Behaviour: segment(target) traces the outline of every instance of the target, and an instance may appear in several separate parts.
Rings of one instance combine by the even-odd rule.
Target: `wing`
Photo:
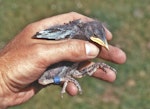
[[[39,32],[38,31],[34,37],[35,38],[43,39],[58,40],[68,38],[73,38],[73,37],[78,35],[80,33],[81,35],[80,29],[78,25],[80,24],[80,20],[77,20],[73,21],[67,24],[55,26],[45,30],[43,30]]]

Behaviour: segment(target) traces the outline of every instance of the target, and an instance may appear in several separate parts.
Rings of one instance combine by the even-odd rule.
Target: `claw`
[[[98,68],[100,68],[105,72],[107,73],[106,69],[105,71],[106,68],[111,70],[115,72],[117,75],[117,71],[115,69],[108,65],[107,64],[98,62],[99,63],[96,63],[92,65],[87,68],[83,69],[79,72],[83,73],[81,74],[84,75],[88,74],[90,76],[94,75],[92,74],[95,73]]]
[[[80,96],[82,93],[82,91],[79,91]]]
[[[105,72],[107,73],[108,72],[104,69],[109,69],[113,71],[117,74],[117,71],[112,67],[104,63],[96,63],[95,65],[99,66],[99,68],[100,68]]]

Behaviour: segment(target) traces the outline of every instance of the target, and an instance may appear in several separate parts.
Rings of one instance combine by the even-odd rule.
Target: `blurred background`
[[[125,51],[127,55],[127,62],[122,65],[117,65],[109,62],[105,62],[116,68],[118,72],[117,76],[117,80],[113,83],[108,83],[92,78],[86,77],[79,80],[83,89],[83,94],[74,97],[70,97],[69,95],[65,94],[63,99],[61,99],[60,94],[61,87],[52,85],[46,88],[41,91],[28,102],[19,106],[13,107],[9,109],[150,109],[150,50],[150,0],[41,0],[0,0],[0,49],[8,42],[28,24],[39,20],[44,18],[49,17],[63,13],[74,11],[85,15],[102,21],[107,24],[108,29],[112,32],[113,36],[113,40],[109,42],[112,44],[119,47]]]

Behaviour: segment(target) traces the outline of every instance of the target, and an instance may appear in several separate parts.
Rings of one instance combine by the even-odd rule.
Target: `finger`
[[[22,32],[29,35],[25,35],[23,36],[28,36],[32,38],[35,34],[35,33],[40,31],[43,30],[44,30],[51,27],[51,26],[58,25],[63,25],[65,23],[69,23],[71,21],[79,19],[85,22],[88,21],[92,21],[92,19],[83,15],[79,14],[75,12],[72,12],[68,13],[62,14],[48,18],[43,19],[39,21],[29,24],[23,31],[25,32]]]
[[[109,50],[107,50],[104,48],[102,48],[100,53],[98,57],[102,58],[109,61],[120,64],[124,63],[126,60],[126,54],[120,49],[116,47],[109,45]]]
[[[74,96],[78,94],[78,89],[75,85],[74,83],[70,82],[69,82],[67,86],[66,90],[69,95]]]
[[[105,27],[106,36],[107,40],[111,40],[112,39],[112,35],[110,31]]]
[[[46,18],[42,20],[38,21],[27,26],[29,28],[28,30],[32,31],[33,36],[36,32],[37,32],[48,28],[55,25],[62,25],[66,23],[70,23],[68,22],[79,19],[83,21],[83,22],[87,22],[95,20],[91,18],[90,18],[75,12],[72,12],[68,13],[62,14],[48,18]],[[110,40],[112,39],[112,35],[109,30],[105,28],[106,34],[107,39]]]
[[[64,42],[50,45],[45,45],[44,51],[43,48],[40,48],[42,46],[37,46],[37,50],[38,49],[40,50],[36,52],[38,52],[40,56],[38,57],[43,57],[45,62],[47,62],[47,66],[48,65],[58,62],[66,60],[69,61],[81,61],[91,59],[96,57],[99,53],[99,48],[93,44],[90,43],[86,41],[78,40],[74,40],[70,39],[65,41]],[[41,50],[42,49],[42,53],[40,52]],[[50,62],[52,63],[49,63]]]
[[[108,82],[112,82],[116,79],[116,75],[115,72],[111,71],[110,69],[106,69],[107,71],[107,73],[100,69],[98,69],[92,76],[99,79],[104,80]],[[69,95],[74,96],[78,94],[78,89],[74,84],[70,82],[71,83],[68,83],[66,90]]]
[[[110,82],[111,82],[115,81],[116,77],[116,73],[110,69],[104,69],[107,71],[105,72],[101,69],[100,68],[98,69],[97,70],[92,76],[96,78]]]
[[[100,68],[96,70],[97,71],[93,73],[95,74],[91,75],[96,78],[110,82],[113,82],[116,78],[116,72],[112,71],[111,69],[105,68],[106,72],[104,71]],[[96,63],[88,61],[85,61],[81,63],[79,69],[80,70],[87,68]]]
[[[71,12],[69,13],[61,14],[59,15],[44,19],[34,23],[32,25],[34,24],[39,32],[39,30],[41,30],[46,29],[52,26],[57,25],[63,25],[65,23],[69,23],[71,21],[79,19],[86,22],[87,21],[92,21],[92,19],[90,18],[75,12]]]
[[[97,70],[92,76],[98,79],[103,80],[108,82],[112,82],[115,81],[116,77],[116,73],[113,71],[109,69],[104,69],[108,72],[107,73],[103,71],[103,70],[99,68],[98,70],[97,68]],[[70,94],[72,96],[74,96],[78,94],[78,88],[75,86],[76,85],[70,82],[67,86],[67,89],[66,89],[69,95]],[[95,63],[88,61],[83,62],[80,64],[83,65],[79,68],[80,70],[87,67],[92,65],[93,64]]]

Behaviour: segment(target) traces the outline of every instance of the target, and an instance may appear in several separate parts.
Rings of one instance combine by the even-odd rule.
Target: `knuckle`
[[[34,23],[30,23],[32,24],[28,24],[25,29],[30,30],[33,28],[34,28]]]
[[[35,53],[37,57],[42,57],[44,53],[43,54],[45,47],[40,44],[35,44],[31,46],[33,47],[32,48],[34,52],[34,55]]]
[[[40,25],[39,25],[35,22],[33,23],[28,24],[25,28],[25,32],[30,33],[34,33],[38,31],[39,31]]]
[[[79,15],[79,13],[72,11],[73,12],[69,12],[69,14],[74,15]]]
[[[86,54],[85,53],[84,43],[80,41],[74,41],[73,40],[69,41],[69,43],[67,45],[67,49],[69,50],[71,57],[80,57]]]
[[[73,20],[79,19],[86,18],[85,16],[76,12],[71,12],[67,14],[70,14],[68,15],[72,17],[72,21]]]
[[[40,65],[45,67],[46,65],[47,67],[48,62],[49,64],[47,53],[46,52],[47,50],[45,46],[41,44],[33,44],[32,47],[29,47],[33,50],[29,50],[33,52],[32,53],[33,57],[32,55],[33,59],[35,59],[35,60],[38,66],[40,63]]]

